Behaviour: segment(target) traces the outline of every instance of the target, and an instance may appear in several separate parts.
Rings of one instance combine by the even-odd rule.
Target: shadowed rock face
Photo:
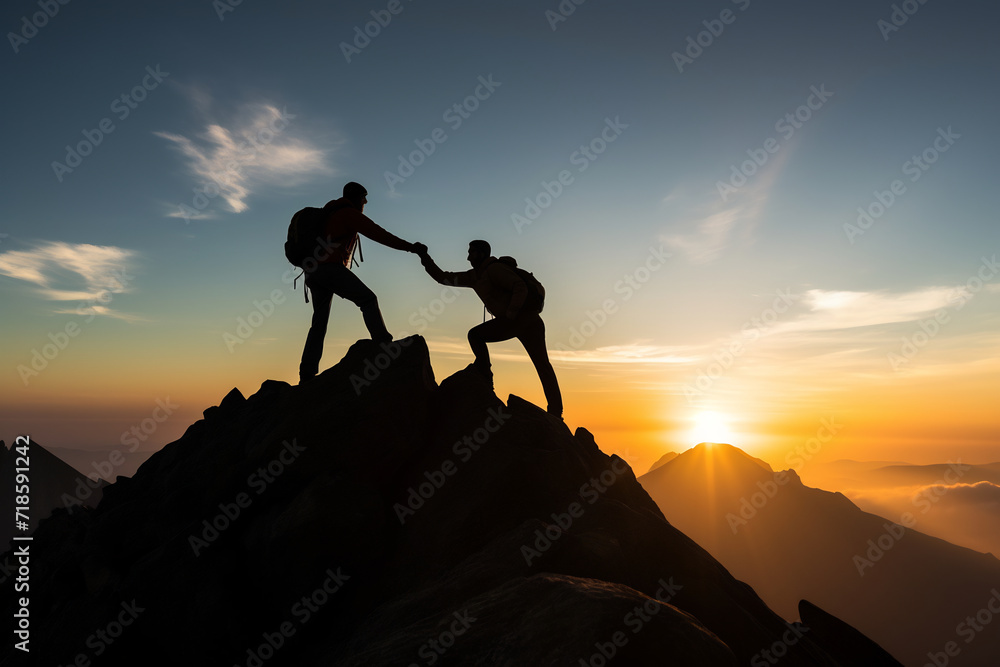
[[[788,626],[698,545],[667,523],[623,460],[603,454],[584,428],[574,433],[536,407],[512,395],[505,406],[478,375],[464,370],[436,385],[424,339],[414,336],[383,351],[366,340],[354,345],[342,362],[303,387],[268,381],[248,400],[235,390],[176,441],[150,458],[132,479],[119,478],[95,511],[58,512],[41,526],[32,545],[32,655],[38,664],[71,664],[81,654],[96,664],[162,665],[587,665],[744,665],[777,646],[783,665],[838,665],[822,645],[849,631],[829,621],[823,642],[814,642],[803,625]],[[14,594],[9,580],[3,585],[3,611],[13,613]],[[855,656],[867,665],[896,664],[874,654]],[[10,654],[4,664],[20,664],[21,654]]]
[[[808,626],[813,634],[813,638],[824,643],[824,647],[837,659],[848,665],[854,656],[867,655],[873,658],[878,657],[885,661],[893,659],[881,647],[852,627],[806,600],[801,600],[799,604],[799,614],[802,622]]]

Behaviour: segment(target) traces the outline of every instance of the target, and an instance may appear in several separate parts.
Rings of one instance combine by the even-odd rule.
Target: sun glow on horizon
[[[717,443],[734,444],[734,434],[730,427],[728,418],[720,413],[713,411],[702,411],[697,413],[692,417],[693,425],[688,433],[690,447],[703,442],[710,443]]]

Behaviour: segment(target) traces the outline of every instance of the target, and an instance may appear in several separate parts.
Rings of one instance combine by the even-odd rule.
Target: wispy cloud
[[[869,368],[873,354],[882,365],[888,341],[895,341],[899,335],[888,326],[920,320],[947,306],[959,291],[954,287],[928,287],[907,292],[872,291],[864,292],[811,289],[793,297],[795,302],[786,316],[787,320],[753,329],[754,339],[745,338],[740,328],[725,336],[708,339],[702,342],[679,345],[660,345],[638,342],[588,349],[572,349],[557,341],[549,341],[550,359],[563,363],[671,365],[697,367],[711,362],[737,340],[744,344],[742,356],[747,358],[762,356],[772,360],[783,359],[783,353],[793,348],[802,356],[801,362],[808,358],[825,366],[849,365],[856,361]],[[446,341],[436,340],[431,344],[432,351],[459,356],[468,354],[468,343],[458,339]],[[512,352],[498,350],[490,353],[496,358],[511,361],[529,361],[519,350]],[[872,327],[864,332],[852,332],[849,340],[844,338],[844,330]],[[769,373],[777,372],[773,366],[767,365]]]
[[[695,362],[698,357],[692,356],[690,348],[682,346],[661,346],[642,344],[624,344],[626,345],[605,346],[590,350],[568,350],[556,348],[549,353],[552,359],[564,362],[618,364],[683,364]]]
[[[960,288],[931,286],[903,292],[881,291],[808,290],[791,296],[792,302],[778,320],[768,325],[760,317],[718,335],[705,336],[683,344],[663,345],[641,341],[592,349],[566,350],[564,345],[550,341],[550,359],[560,364],[601,364],[631,367],[629,372],[651,371],[649,387],[657,391],[680,392],[682,387],[694,387],[704,374],[713,380],[705,395],[717,396],[738,395],[746,396],[796,385],[799,399],[808,403],[810,395],[856,387],[859,378],[868,384],[899,381],[886,362],[886,354],[898,348],[901,333],[916,331],[916,323],[951,305],[949,299],[960,293]],[[962,375],[995,373],[1000,360],[995,353],[997,336],[993,327],[987,332],[950,328],[934,341],[934,352],[921,357],[920,373]]]
[[[558,343],[549,343],[549,357],[554,361],[573,363],[602,364],[676,364],[693,362],[696,358],[684,355],[680,352],[690,349],[677,346],[659,346],[640,343],[601,347],[596,349],[569,349]],[[454,338],[436,337],[428,343],[431,352],[464,357],[471,355],[467,341]],[[515,341],[507,350],[495,347],[490,350],[491,359],[531,363],[526,353]]]
[[[973,483],[968,483],[915,485],[887,486],[871,490],[852,490],[852,500],[866,504],[870,503],[891,506],[899,504],[912,506],[918,498],[933,498],[935,503],[943,500],[942,506],[956,503],[974,505],[983,505],[990,509],[1000,508],[1000,485],[981,480]]]
[[[837,291],[814,289],[806,291],[800,298],[800,304],[806,307],[807,311],[794,320],[777,324],[767,333],[775,335],[807,331],[812,332],[838,330],[915,321],[942,308],[948,307],[959,292],[958,288],[933,286],[901,293],[893,293],[886,291]]]
[[[694,230],[686,234],[667,236],[663,240],[670,246],[682,252],[696,263],[706,263],[719,257],[722,251],[727,245],[729,236],[740,221],[747,217],[746,213],[740,206],[734,206],[706,214],[694,223]]]
[[[13,250],[0,254],[0,274],[33,284],[39,295],[48,300],[89,302],[88,307],[98,314],[133,321],[140,318],[124,314],[107,307],[107,295],[131,291],[131,266],[136,257],[135,251],[117,247],[67,243],[56,241],[44,241],[27,250]],[[77,313],[75,309],[56,309],[58,313]]]
[[[843,357],[858,354],[867,355],[874,349],[883,349],[887,341],[899,338],[894,330],[878,327],[917,321],[949,305],[949,300],[959,293],[956,288],[930,287],[903,293],[837,291],[813,289],[790,297],[793,301],[784,319],[768,325],[757,319],[722,336],[709,338],[700,342],[681,345],[663,346],[638,343],[604,347],[593,350],[563,351],[558,344],[553,346],[552,357],[568,361],[587,361],[613,363],[658,363],[703,365],[726,353],[736,341],[741,343],[739,356],[763,354],[776,359],[793,347],[803,357],[820,356],[829,359],[829,363],[843,363]],[[873,327],[863,332],[852,332],[849,339],[844,338],[844,330]],[[748,326],[752,336],[745,334]]]
[[[914,495],[931,494],[931,497],[939,498],[946,493],[952,495],[954,500],[991,505],[995,508],[1000,508],[1000,486],[987,481],[980,481],[972,484],[959,483],[950,485],[933,485],[922,488]]]
[[[179,218],[187,220],[207,220],[218,219],[220,216],[215,212],[211,210],[199,211],[192,209],[182,209],[173,204],[167,207],[166,217]]]
[[[80,306],[75,306],[71,308],[64,308],[55,310],[54,313],[61,314],[78,315],[85,314],[89,316],[91,313],[131,323],[151,322],[147,318],[120,311],[95,303],[88,302],[83,310]]]
[[[729,244],[733,235],[738,232],[748,236],[754,229],[770,198],[771,192],[787,162],[791,149],[787,146],[756,173],[748,183],[723,197],[716,187],[705,195],[705,201],[691,203],[686,188],[678,187],[663,199],[663,203],[677,210],[678,221],[675,226],[680,232],[665,234],[662,238],[665,243],[688,256],[691,261],[697,263],[707,263],[718,259]]]
[[[238,213],[249,209],[247,201],[260,186],[276,184],[293,186],[317,176],[329,176],[335,172],[328,160],[328,152],[302,137],[295,125],[297,116],[266,102],[245,105],[239,109],[234,120],[227,124],[211,122],[194,138],[165,131],[154,132],[158,136],[166,140],[185,158],[191,174],[197,182],[195,200],[183,210],[177,204],[169,208],[167,217],[182,217],[190,219],[210,219],[216,217],[208,199],[220,196],[226,210]],[[205,91],[188,91],[193,103],[201,115],[207,115],[212,104]]]
[[[753,380],[758,388],[779,381],[801,382],[803,376],[823,377],[823,390],[852,385],[858,377],[892,379],[885,356],[899,344],[900,332],[944,308],[952,308],[954,298],[962,294],[961,287],[930,286],[902,292],[886,290],[858,291],[813,289],[791,294],[789,309],[769,325],[758,317],[747,335],[746,327],[737,327],[724,334],[682,344],[662,345],[647,341],[635,341],[589,349],[549,339],[549,357],[558,364],[615,365],[677,373],[675,379],[687,384],[720,359],[730,359],[733,371],[723,373]],[[921,359],[921,369],[937,373],[955,372],[965,351],[975,365],[961,372],[992,372],[1000,361],[992,352],[998,339],[994,329],[985,332],[948,329],[947,334],[935,340],[935,349],[943,353],[940,359],[932,355]],[[435,337],[429,344],[433,352],[458,357],[469,357],[467,341]],[[491,356],[497,360],[531,363],[518,345],[491,348]],[[826,371],[838,370],[833,377]]]

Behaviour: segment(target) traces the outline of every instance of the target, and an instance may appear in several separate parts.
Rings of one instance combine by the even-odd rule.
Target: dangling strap
[[[356,244],[351,254],[351,266],[348,268],[352,268],[356,265],[360,265],[364,261],[363,256],[361,245],[361,237],[362,236],[358,235]],[[358,255],[359,259],[355,260],[355,253]]]
[[[293,279],[293,290],[296,289],[296,284],[298,279],[304,276],[305,271],[303,270],[300,274]],[[304,291],[305,303],[309,304],[308,288],[305,284],[305,279],[304,282]]]

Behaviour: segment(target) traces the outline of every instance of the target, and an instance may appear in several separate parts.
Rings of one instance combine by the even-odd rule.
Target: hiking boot
[[[473,362],[467,366],[464,370],[472,370],[478,375],[488,380],[489,384],[491,390],[495,389],[493,381],[493,373],[490,366]]]

